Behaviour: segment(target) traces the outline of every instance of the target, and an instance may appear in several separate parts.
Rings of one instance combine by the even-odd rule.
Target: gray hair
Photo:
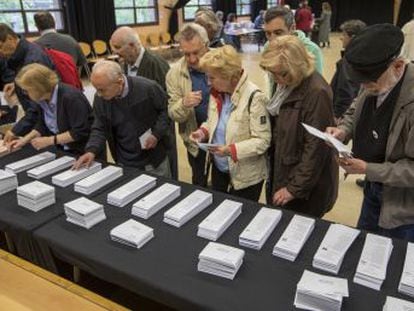
[[[179,34],[179,41],[184,40],[184,41],[188,41],[192,40],[195,36],[199,37],[203,44],[205,44],[207,47],[210,43],[207,32],[204,27],[201,26],[195,23],[189,23],[184,25]]]
[[[277,7],[272,7],[267,10],[265,14],[264,19],[265,23],[270,23],[273,19],[278,18],[282,18],[285,22],[286,25],[288,29],[291,29],[292,27],[295,23],[295,19],[293,13],[290,9],[283,6],[275,6]]]
[[[102,74],[106,75],[109,80],[114,82],[118,80],[123,74],[123,71],[121,67],[117,62],[106,60],[100,60],[95,63],[95,64],[92,69],[92,74]]]
[[[138,47],[142,46],[140,38],[138,34],[135,30],[130,27],[126,26],[122,26],[115,30],[115,31],[112,36],[116,35],[120,35],[122,39],[121,38],[123,45],[125,45],[131,43]]]
[[[343,23],[340,27],[341,31],[345,32],[349,37],[352,37],[359,34],[367,25],[362,21],[357,19],[353,20],[349,20]]]
[[[216,32],[219,30],[220,26],[219,20],[215,13],[211,10],[202,10],[198,12],[197,12],[195,16],[195,21],[197,24],[199,20],[202,23],[210,26],[213,31]]]

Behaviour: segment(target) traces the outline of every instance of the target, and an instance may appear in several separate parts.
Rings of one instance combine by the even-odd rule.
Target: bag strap
[[[249,98],[248,105],[248,112],[250,115],[251,106],[253,99],[256,93],[261,92],[259,89],[255,89],[257,90],[254,90],[251,94]]]

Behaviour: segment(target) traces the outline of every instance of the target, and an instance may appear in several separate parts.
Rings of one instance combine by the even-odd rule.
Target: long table
[[[100,278],[118,285],[146,297],[179,310],[292,310],[296,286],[305,268],[320,273],[324,273],[312,267],[312,259],[329,226],[329,222],[317,219],[315,230],[294,263],[272,256],[272,248],[287,226],[294,214],[284,210],[281,221],[261,251],[245,249],[246,253],[243,265],[233,281],[202,273],[197,271],[198,255],[209,241],[196,236],[197,226],[207,215],[225,199],[229,198],[243,203],[243,213],[217,242],[238,247],[238,236],[254,216],[262,205],[256,203],[213,191],[214,200],[211,206],[180,228],[176,228],[162,222],[163,212],[197,188],[196,186],[173,181],[158,177],[157,187],[166,182],[178,184],[182,187],[182,194],[178,199],[148,220],[136,219],[154,228],[155,238],[139,250],[111,241],[109,233],[112,228],[131,218],[131,209],[132,203],[123,208],[111,206],[106,203],[107,193],[141,174],[137,169],[125,168],[123,179],[109,186],[90,198],[95,201],[104,204],[107,219],[89,230],[67,223],[63,214],[47,221],[33,230],[33,239],[42,246],[45,262],[53,261],[55,257],[62,259]],[[406,241],[394,240],[394,249],[389,263],[387,277],[380,292],[356,284],[352,281],[362,249],[366,234],[362,233],[348,251],[338,276],[347,278],[349,282],[350,297],[344,299],[342,310],[381,310],[387,294],[409,300],[407,296],[398,294],[397,289],[405,257]],[[60,202],[67,202],[73,198],[70,190],[58,193]],[[0,199],[4,203],[4,195]],[[59,202],[58,208],[63,208]]]

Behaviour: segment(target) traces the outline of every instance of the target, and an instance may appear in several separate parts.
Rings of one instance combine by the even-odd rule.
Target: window
[[[190,0],[184,8],[183,12],[184,14],[184,19],[185,21],[189,21],[194,20],[195,16],[195,12],[201,7],[206,7],[212,9],[212,1],[210,0]]]
[[[34,22],[34,14],[40,10],[48,11],[53,15],[56,23],[56,27],[59,31],[64,29],[64,22],[62,5],[60,0],[0,0],[0,22],[8,24],[17,33],[33,33],[38,32]]]
[[[115,0],[114,2],[115,8],[116,25],[151,25],[159,23],[158,8],[158,0]]]
[[[277,6],[281,3],[280,2],[279,0],[267,0],[267,8],[269,8]]]
[[[251,0],[236,0],[237,11],[236,12],[237,16],[247,16],[251,14]]]

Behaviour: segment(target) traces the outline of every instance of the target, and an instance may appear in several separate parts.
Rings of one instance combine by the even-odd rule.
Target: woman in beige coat
[[[205,142],[213,144],[207,147],[210,154],[210,163],[212,171],[212,181],[213,189],[256,201],[258,201],[262,188],[263,182],[267,177],[266,153],[271,140],[271,133],[269,119],[266,109],[267,99],[257,86],[248,80],[247,74],[243,71],[240,57],[234,48],[230,46],[223,47],[213,50],[204,55],[200,62],[200,67],[207,73],[211,87],[211,92],[207,122],[203,123],[199,129],[191,134],[191,138],[198,143]]]

